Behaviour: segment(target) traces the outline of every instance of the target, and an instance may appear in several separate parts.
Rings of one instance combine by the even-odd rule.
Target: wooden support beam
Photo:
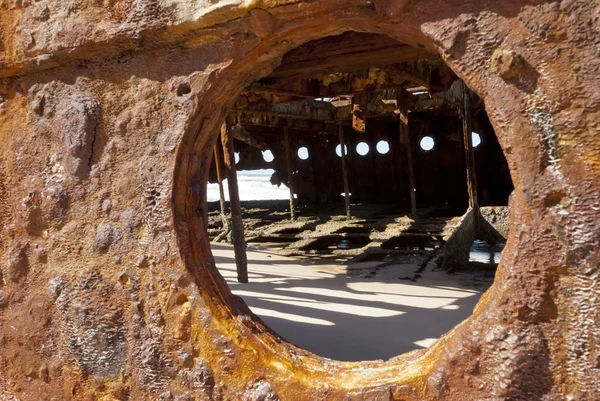
[[[478,207],[477,188],[477,184],[475,168],[474,154],[472,140],[472,120],[471,97],[471,91],[461,80],[463,99],[462,111],[463,133],[463,139],[465,152],[467,175],[467,182],[469,197],[469,206],[477,211]]]
[[[344,128],[342,122],[338,123],[339,139],[341,151],[342,167],[344,187],[345,200],[346,218],[351,219],[350,203],[349,184],[348,179],[347,164],[345,147],[344,132]]]
[[[399,126],[400,142],[405,144],[407,151],[407,158],[411,204],[411,212],[413,216],[417,216],[416,191],[416,187],[414,169],[414,149],[409,129],[408,108],[408,103],[410,94],[407,91],[403,90],[398,92],[399,122]]]
[[[290,216],[291,220],[296,220],[295,208],[294,201],[294,192],[292,160],[289,139],[289,131],[287,127],[284,127],[284,142],[286,157],[286,161],[288,180],[288,184],[290,196]]]
[[[246,247],[241,210],[235,163],[235,159],[233,143],[233,135],[230,135],[227,128],[227,123],[223,123],[221,130],[221,140],[223,148],[225,167],[226,165],[230,202],[232,234],[232,239],[236,261],[237,275],[238,282],[247,283],[248,279]]]

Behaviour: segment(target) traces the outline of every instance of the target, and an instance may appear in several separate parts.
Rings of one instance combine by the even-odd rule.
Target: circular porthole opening
[[[269,150],[264,150],[266,151],[262,151],[262,154],[264,161],[269,163],[273,161],[274,160],[274,156],[272,152]]]
[[[370,149],[369,145],[365,142],[361,142],[356,146],[356,150],[359,155],[364,156],[368,154]]]
[[[420,147],[425,151],[429,151],[433,149],[435,144],[435,143],[434,139],[430,136],[426,136],[422,138],[420,142]]]
[[[388,141],[382,140],[377,143],[376,148],[378,152],[379,153],[383,155],[387,154],[389,152],[390,148]]]
[[[472,143],[473,147],[478,147],[481,143],[481,136],[479,133],[473,132],[472,133]]]
[[[307,147],[300,147],[297,152],[298,156],[301,160],[306,160],[309,158],[309,154],[308,149]]]
[[[475,286],[464,278],[444,277],[445,288],[439,288],[429,275],[437,266],[438,257],[430,258],[435,253],[444,254],[444,263],[471,271],[478,267],[490,271],[496,268],[498,251],[478,245],[481,257],[452,260],[452,253],[459,245],[461,258],[473,247],[469,243],[447,244],[437,235],[429,235],[430,226],[445,227],[449,220],[464,215],[467,205],[463,159],[461,143],[441,142],[454,137],[462,128],[458,112],[423,108],[431,103],[429,96],[415,97],[410,100],[425,105],[410,121],[416,147],[425,134],[430,136],[432,153],[415,155],[415,167],[424,174],[418,185],[419,223],[387,228],[401,219],[412,220],[412,201],[406,144],[400,143],[398,121],[389,117],[390,108],[370,117],[369,139],[342,125],[346,140],[339,141],[340,123],[336,114],[331,124],[311,123],[289,115],[290,110],[316,105],[312,100],[279,103],[275,98],[271,105],[281,124],[266,127],[262,119],[252,120],[253,106],[241,111],[221,111],[233,119],[237,118],[252,142],[263,144],[262,161],[257,151],[241,143],[237,150],[247,150],[243,163],[238,164],[236,181],[241,202],[250,284],[239,282],[234,250],[228,242],[230,226],[221,217],[220,194],[216,161],[208,174],[213,186],[205,209],[187,199],[188,193],[203,195],[201,191],[178,190],[177,205],[192,217],[207,210],[209,222],[205,225],[218,271],[211,269],[206,289],[220,295],[225,288],[224,278],[235,296],[239,296],[261,320],[254,322],[260,328],[263,323],[292,343],[318,355],[342,361],[387,360],[404,352],[429,346],[455,325],[469,316],[479,297],[493,281],[493,276]],[[480,180],[481,191],[491,189],[479,198],[482,206],[506,207],[505,199],[512,190],[507,163],[493,163],[485,180]],[[485,146],[479,147],[477,157],[489,157],[502,162],[502,151],[483,111],[471,123],[485,132]],[[324,272],[318,267],[333,260],[364,260],[369,267],[359,265],[360,274],[349,275]],[[404,282],[405,261],[389,257],[390,252],[411,252],[411,263],[425,266],[421,280]],[[204,148],[182,153],[181,167],[189,168],[189,181],[204,171],[191,157],[201,151],[208,153],[213,149]],[[349,113],[354,94],[341,92],[340,96],[325,105],[322,99],[316,107],[331,111],[340,108]],[[286,128],[289,143],[297,153],[297,159],[268,162],[272,153],[282,154]],[[416,308],[401,295],[407,291],[420,295],[433,308]],[[409,334],[382,336],[391,325],[401,326],[408,321],[415,322]],[[249,313],[239,298],[233,298],[236,303],[228,306],[235,313]],[[419,165],[434,167],[437,179],[429,179]],[[432,319],[445,321],[433,330],[425,323]],[[338,340],[347,334],[348,328],[353,328],[352,342]],[[344,144],[350,157],[343,164],[340,156]],[[274,350],[287,358],[286,342]],[[306,47],[306,54],[312,55],[320,43]],[[343,193],[349,191],[349,220]],[[298,83],[291,78],[286,88],[292,91]],[[270,329],[260,333],[272,344]],[[341,43],[361,43],[351,37]],[[203,144],[192,138],[185,143]],[[480,100],[473,95],[473,102],[481,106]],[[317,92],[316,85],[314,99],[323,95]],[[508,216],[508,210],[502,209],[502,216]],[[270,202],[248,203],[259,199]],[[182,232],[185,241],[190,233]],[[375,343],[379,347],[363,347]]]
[[[338,157],[341,157],[342,155],[341,150],[341,146],[339,143],[336,147],[336,153]],[[348,149],[346,145],[344,145],[344,150],[346,156],[348,153]]]

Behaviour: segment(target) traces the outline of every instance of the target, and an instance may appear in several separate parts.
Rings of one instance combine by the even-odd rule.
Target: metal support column
[[[221,216],[223,223],[223,228],[227,230],[226,223],[228,223],[226,216],[227,215],[225,203],[225,199],[223,185],[223,179],[222,175],[221,166],[222,161],[221,159],[221,155],[219,151],[219,145],[217,141],[214,146],[214,158],[219,188],[220,204]]]
[[[411,212],[413,216],[417,216],[416,191],[416,187],[414,169],[414,149],[409,129],[408,110],[408,99],[409,93],[403,89],[398,92],[398,107],[400,112],[399,119],[400,119],[399,126],[400,142],[405,144],[407,151],[407,158],[409,181],[411,204]]]
[[[241,209],[235,163],[235,158],[233,144],[233,135],[229,135],[227,127],[227,123],[223,123],[221,130],[221,138],[227,175],[230,200],[232,235],[232,239],[236,261],[237,275],[238,282],[244,283],[248,282],[246,247],[244,236],[243,222],[241,213]]]
[[[288,184],[290,196],[290,216],[291,220],[296,220],[295,206],[294,197],[294,186],[292,162],[290,146],[289,141],[289,132],[288,127],[284,127],[284,142],[286,157],[286,161],[288,180]]]
[[[339,139],[341,151],[342,166],[344,186],[346,215],[347,219],[351,219],[350,204],[350,199],[348,178],[347,165],[345,145],[344,134],[344,130],[342,122],[340,120],[338,127],[339,135]]]
[[[462,111],[463,129],[463,137],[466,162],[467,178],[467,182],[469,198],[469,206],[478,212],[477,184],[475,168],[474,153],[472,139],[472,121],[471,98],[471,92],[466,85],[462,81],[463,97],[463,107]]]

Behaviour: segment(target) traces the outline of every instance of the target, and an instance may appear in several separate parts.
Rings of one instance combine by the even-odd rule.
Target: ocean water
[[[241,201],[260,200],[280,200],[289,199],[289,189],[283,183],[280,187],[270,184],[270,178],[274,171],[271,169],[262,169],[264,170],[242,171],[237,172],[238,185]],[[219,201],[219,189],[217,183],[211,184],[207,184],[207,202]],[[226,202],[229,201],[229,196],[227,184],[227,180],[223,181]]]
[[[501,242],[491,245],[484,241],[480,240],[475,240],[472,245],[470,252],[469,262],[477,262],[489,264],[497,264],[500,262],[500,258],[502,250],[504,249],[505,243]]]

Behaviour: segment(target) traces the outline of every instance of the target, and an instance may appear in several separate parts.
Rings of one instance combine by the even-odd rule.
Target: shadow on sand
[[[237,284],[232,247],[213,243],[212,248],[217,266],[235,294],[241,296],[253,311],[286,340],[321,356],[343,361],[388,359],[405,352],[428,346],[446,332],[469,316],[480,297],[482,292],[460,287],[456,278],[443,272],[427,269],[417,283],[400,280],[389,272],[378,277],[369,278],[346,275],[344,265],[320,265],[259,251],[248,250],[250,284]]]

